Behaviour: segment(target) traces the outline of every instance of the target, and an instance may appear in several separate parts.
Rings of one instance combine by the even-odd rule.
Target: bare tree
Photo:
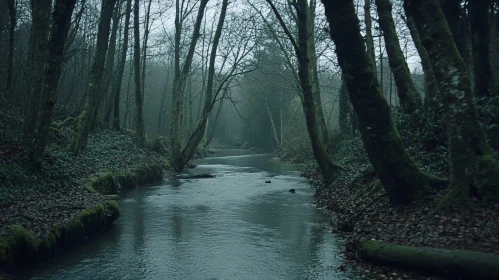
[[[108,47],[110,24],[116,0],[102,0],[102,4],[97,37],[97,42],[94,59],[91,72],[90,80],[88,86],[88,92],[84,107],[78,118],[76,129],[69,149],[72,153],[77,154],[85,148],[87,143],[88,137],[91,127],[92,117],[97,109],[97,107],[104,71],[104,64],[106,60],[106,54]]]
[[[173,85],[173,106],[171,132],[171,136],[172,152],[171,157],[175,167],[180,167],[177,162],[182,162],[181,157],[182,135],[181,127],[182,121],[182,112],[184,100],[184,89],[188,74],[190,70],[196,45],[200,34],[199,32],[205,8],[207,4],[208,0],[200,0],[200,3],[188,51],[184,62],[182,68],[180,68],[180,46],[182,26],[181,14],[182,10],[180,6],[179,0],[176,0],[175,34],[175,47],[174,51],[175,69],[174,68],[175,75]]]
[[[145,141],[145,136],[143,118],[143,96],[141,82],[141,67],[140,58],[141,54],[140,49],[140,41],[139,18],[139,0],[134,0],[134,73],[135,91],[136,111],[135,136],[136,140],[139,145],[143,145]]]
[[[52,25],[50,33],[50,38],[48,42],[49,51],[44,75],[42,91],[42,108],[37,128],[37,132],[35,135],[33,148],[31,151],[31,159],[36,167],[40,167],[43,162],[43,157],[52,120],[53,112],[56,99],[56,92],[61,72],[61,68],[64,57],[65,47],[71,23],[71,17],[75,6],[76,0],[56,0],[52,18]]]
[[[392,5],[389,0],[376,0],[376,4],[379,17],[379,24],[383,34],[385,41],[386,48],[390,67],[392,71],[397,88],[397,92],[401,105],[405,112],[412,113],[421,108],[422,102],[415,85],[412,79],[410,71],[404,57],[397,34],[396,33],[395,24],[392,15]]]
[[[297,16],[298,36],[298,41],[295,40],[281,16],[281,15],[271,0],[266,0],[277,18],[282,28],[285,32],[292,45],[298,60],[298,72],[303,98],[302,104],[305,115],[308,133],[311,141],[314,157],[319,166],[327,187],[333,180],[335,171],[341,168],[331,160],[327,152],[320,129],[319,122],[317,118],[316,108],[317,104],[313,90],[311,78],[313,74],[311,70],[310,60],[309,24],[310,24],[308,4],[306,0],[299,0],[293,3]]]

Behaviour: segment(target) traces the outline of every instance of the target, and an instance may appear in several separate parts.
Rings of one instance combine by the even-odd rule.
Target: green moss
[[[381,242],[373,240],[365,240],[360,243],[360,249],[359,251],[361,255],[369,255],[373,254],[378,251],[381,247]]]
[[[113,175],[109,172],[105,172],[100,174],[99,174],[93,178],[87,187],[87,189],[97,191],[100,193],[105,194],[115,194],[119,193],[120,187],[119,181],[115,179]]]
[[[110,214],[110,218],[113,222],[115,220],[119,217],[120,213],[120,210],[118,202],[114,200],[111,200],[106,202],[107,209],[109,210]]]
[[[25,229],[21,227],[11,227],[8,231],[5,237],[0,238],[0,268],[10,269],[15,268],[20,266],[24,263],[31,261],[36,253],[38,249],[38,243],[36,239]]]

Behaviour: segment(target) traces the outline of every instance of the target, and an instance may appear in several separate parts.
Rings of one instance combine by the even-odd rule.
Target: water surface
[[[154,185],[141,187],[122,193],[120,203],[121,215],[111,228],[98,237],[74,249],[59,255],[26,272],[22,276],[34,279],[262,279],[359,279],[357,275],[337,270],[342,264],[341,252],[343,248],[342,242],[330,233],[327,216],[312,204],[313,189],[299,174],[294,166],[270,159],[272,155],[252,154],[243,150],[222,150],[211,157],[196,161],[198,167],[187,171],[186,174],[210,173],[217,176],[211,179],[166,180]],[[296,193],[289,193],[290,188],[296,189]]]

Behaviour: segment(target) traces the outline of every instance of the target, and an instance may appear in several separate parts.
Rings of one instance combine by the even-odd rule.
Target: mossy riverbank
[[[152,142],[145,147],[139,147],[134,144],[132,134],[102,130],[91,135],[92,140],[84,153],[76,157],[66,153],[67,137],[59,135],[60,142],[52,144],[44,159],[45,163],[41,170],[31,169],[26,161],[26,154],[20,144],[0,142],[0,228],[0,270],[14,271],[40,261],[58,252],[82,243],[98,234],[119,217],[119,206],[114,195],[128,188],[157,181],[172,174],[164,150],[158,149],[159,143]]]

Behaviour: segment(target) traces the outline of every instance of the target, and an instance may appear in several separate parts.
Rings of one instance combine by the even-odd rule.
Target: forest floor
[[[90,135],[86,150],[78,156],[73,156],[67,152],[66,146],[69,142],[72,132],[68,130],[60,130],[47,148],[43,166],[40,170],[31,169],[27,157],[27,153],[21,144],[10,141],[0,141],[0,236],[4,235],[10,226],[22,226],[36,237],[43,237],[53,226],[67,221],[88,207],[104,201],[106,197],[97,192],[90,192],[84,183],[85,179],[92,175],[106,172],[130,173],[146,165],[166,159],[167,154],[162,144],[156,141],[143,148],[139,147],[135,144],[131,133],[102,130],[96,131]],[[172,170],[167,170],[167,176],[173,174]]]
[[[435,209],[439,202],[448,190],[436,190],[423,200],[395,208],[391,207],[387,196],[379,183],[363,151],[361,141],[357,139],[348,141],[338,148],[338,152],[333,158],[345,168],[338,176],[332,187],[321,192],[316,197],[317,206],[331,213],[331,222],[333,233],[341,235],[346,239],[345,258],[347,263],[366,274],[371,275],[378,279],[442,279],[399,268],[375,265],[359,260],[357,246],[361,240],[371,239],[403,245],[441,248],[446,249],[462,249],[499,254],[499,204],[491,205],[484,205],[474,200],[468,208],[455,208],[445,212],[440,212]],[[436,168],[441,159],[441,155],[430,154],[414,149],[410,149],[411,154],[425,171],[434,170],[430,173],[446,178],[446,168]],[[323,186],[322,177],[314,166],[310,165],[302,171],[302,175],[309,179],[314,186],[320,190]],[[420,162],[433,162],[433,167]]]

